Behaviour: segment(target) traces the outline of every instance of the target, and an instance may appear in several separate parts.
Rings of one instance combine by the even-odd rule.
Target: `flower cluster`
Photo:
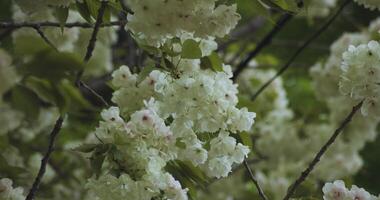
[[[345,95],[350,97],[354,100],[359,101],[364,100],[364,103],[361,109],[363,115],[369,115],[375,117],[380,117],[380,104],[379,106],[380,90],[380,44],[375,41],[371,41],[365,45],[354,46],[350,46],[348,50],[343,55],[342,75],[339,83],[340,85],[340,91]]]
[[[376,0],[355,0],[355,2],[359,4],[364,6],[364,7],[372,10],[379,9],[380,11],[380,2]]]
[[[189,162],[203,171],[207,176],[220,178],[228,175],[234,163],[241,163],[249,152],[249,148],[239,143],[229,134],[250,130],[256,115],[245,108],[237,109],[237,87],[230,79],[232,75],[230,66],[224,66],[224,71],[218,72],[200,69],[199,60],[185,60],[180,62],[176,70],[172,72],[153,70],[144,79],[130,72],[128,67],[122,66],[113,73],[113,84],[118,89],[114,92],[113,101],[120,107],[112,107],[102,112],[103,121],[93,134],[103,143],[115,145],[117,153],[111,153],[124,170],[122,178],[111,177],[107,172],[98,180],[91,180],[87,187],[98,197],[102,198],[95,186],[105,179],[110,179],[119,184],[120,193],[114,193],[119,196],[145,193],[146,197],[138,199],[148,199],[162,195],[169,199],[187,199],[186,191],[181,186],[165,168],[169,163],[178,160]],[[168,179],[167,183],[160,181]],[[126,188],[136,188],[130,190]]]
[[[183,34],[187,34],[190,33],[197,37],[206,39],[210,37],[224,37],[231,29],[235,27],[240,17],[236,12],[236,5],[229,6],[222,4],[216,5],[217,0],[204,0],[182,1],[150,0],[127,0],[128,4],[134,13],[127,16],[129,22],[127,27],[133,31],[138,38],[144,40],[148,45],[159,46],[163,44],[169,39],[176,37],[181,38]]]
[[[23,194],[23,189],[19,187],[15,188],[12,187],[13,181],[7,178],[3,178],[1,179],[0,180],[0,199],[3,200],[24,200],[25,198],[25,196]]]
[[[311,0],[309,3],[307,9],[306,7],[305,15],[308,17],[314,18],[315,17],[325,17],[329,15],[332,8],[333,9],[336,5],[337,1],[335,0]]]
[[[379,197],[372,195],[364,189],[362,188],[357,187],[356,185],[352,185],[350,190],[346,187],[344,182],[340,180],[337,180],[331,183],[325,183],[325,184],[322,190],[324,195],[323,198],[325,200],[376,200],[380,199],[380,195]]]
[[[249,99],[252,91],[256,91],[264,82],[273,76],[273,72],[256,69],[250,69],[239,78],[240,96],[239,100],[243,100],[242,104],[258,112],[257,121],[252,132],[259,138],[255,142],[255,149],[259,152],[263,148],[263,154],[269,158],[262,164],[255,164],[256,176],[261,184],[274,199],[281,199],[294,178],[308,165],[307,161],[313,158],[315,154],[328,139],[351,109],[357,102],[341,95],[339,91],[339,82],[343,79],[342,72],[342,55],[350,45],[358,45],[369,42],[377,33],[379,29],[379,20],[374,20],[369,29],[359,33],[346,33],[331,46],[331,56],[324,62],[319,62],[312,68],[311,73],[316,94],[319,99],[327,104],[328,115],[321,116],[324,120],[306,124],[302,119],[295,118],[292,111],[288,108],[285,90],[281,83],[281,79],[277,79],[267,90],[252,103]],[[329,150],[315,169],[315,174],[311,174],[310,181],[323,180],[328,180],[346,177],[355,173],[360,169],[363,163],[359,153],[366,143],[375,139],[377,134],[376,129],[379,120],[373,118],[369,119],[358,114],[342,135]],[[278,148],[270,148],[274,145]],[[367,78],[361,81],[369,80]]]

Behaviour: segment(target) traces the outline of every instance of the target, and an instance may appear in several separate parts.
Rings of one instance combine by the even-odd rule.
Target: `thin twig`
[[[42,160],[41,161],[41,165],[39,171],[29,192],[25,200],[33,200],[41,182],[43,177],[46,170],[46,167],[49,161],[50,156],[51,154],[54,150],[54,145],[56,138],[60,131],[62,126],[63,121],[63,117],[61,115],[56,122],[52,131],[50,134],[49,146]]]
[[[270,32],[266,35],[264,39],[260,41],[260,42],[253,51],[252,51],[247,55],[245,59],[240,62],[237,66],[236,70],[234,72],[233,80],[236,80],[240,73],[247,67],[249,62],[254,58],[258,55],[257,54],[261,52],[264,48],[265,47],[270,44],[272,40],[282,29],[292,17],[292,15],[287,13],[283,15]]]
[[[255,100],[259,94],[260,94],[277,78],[283,74],[306,48],[319,37],[322,33],[328,29],[328,28],[335,20],[341,13],[344,9],[352,0],[346,0],[339,8],[333,16],[315,33],[307,40],[301,46],[289,60],[273,77],[260,87],[260,89],[252,96],[251,100]]]
[[[84,60],[84,62],[88,62],[91,57],[94,50],[97,39],[97,36],[100,29],[100,26],[103,22],[103,18],[106,8],[108,2],[106,1],[102,1],[101,4],[100,9],[99,7],[97,18],[94,27],[89,43],[87,47],[87,51]]]
[[[363,101],[361,101],[361,102],[354,106],[349,114],[335,131],[333,135],[330,138],[322,147],[318,153],[316,154],[314,158],[309,165],[289,188],[287,193],[283,200],[287,200],[291,198],[297,188],[301,183],[305,181],[305,180],[312,171],[317,164],[328,149],[335,141],[336,139],[344,129],[352,120],[352,119],[357,112],[362,107]]]
[[[243,163],[250,176],[251,179],[257,189],[259,194],[262,199],[263,200],[267,200],[267,198],[264,192],[256,179],[256,178],[253,173],[246,159],[245,159]]]
[[[103,22],[103,17],[105,13],[106,7],[108,2],[106,1],[102,1],[101,4],[100,8],[99,8],[97,17],[92,34],[88,44],[86,53],[84,58],[84,62],[87,63],[90,59],[91,58],[96,45],[97,37],[100,27]],[[88,90],[92,95],[96,97],[106,106],[108,106],[108,104],[103,97],[94,90],[89,86],[82,81],[81,82],[81,78],[84,72],[84,69],[77,73],[76,82],[77,87],[82,87]]]
[[[80,79],[77,84],[78,84],[78,87],[82,87],[86,89],[94,96],[106,106],[108,107],[109,105],[105,99],[93,89],[82,81]]]
[[[55,50],[58,51],[57,47],[50,41],[41,29],[41,28],[37,26],[33,28],[36,30],[36,31],[45,42],[51,47]]]
[[[60,22],[52,22],[46,21],[48,22],[0,22],[0,29],[11,28],[15,29],[24,28],[46,27],[62,27]],[[67,23],[63,24],[63,27],[68,28],[94,28],[95,25],[90,23],[76,22],[72,22],[74,23]],[[104,27],[108,27],[125,25],[128,22],[125,20],[121,20],[119,21],[115,21],[107,23],[103,23],[98,26],[102,28]]]

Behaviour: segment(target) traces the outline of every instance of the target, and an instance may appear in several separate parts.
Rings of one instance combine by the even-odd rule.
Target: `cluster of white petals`
[[[0,199],[3,200],[24,200],[25,198],[25,196],[23,194],[23,189],[19,187],[12,187],[13,181],[7,178],[3,178],[1,179],[0,180]]]
[[[379,9],[380,11],[380,2],[377,0],[353,0],[357,3],[371,10]]]
[[[378,197],[372,195],[364,189],[362,188],[357,187],[356,185],[352,185],[350,189],[346,188],[345,184],[342,180],[337,180],[331,183],[325,183],[325,184],[322,189],[323,191],[323,199],[326,200],[379,200],[380,196]]]
[[[340,91],[345,95],[357,101],[365,100],[361,109],[362,114],[366,116],[369,115],[373,117],[380,117],[380,107],[379,103],[380,93],[380,44],[375,41],[371,41],[367,44],[363,44],[356,47],[351,45],[345,53],[344,51],[343,58],[342,72],[341,78],[339,83],[340,87]]]
[[[336,6],[337,2],[336,0],[311,0],[308,4],[308,8],[307,6],[305,16],[313,18],[316,17],[325,17],[329,15],[331,10]]]
[[[200,69],[199,60],[182,60],[174,72],[154,70],[144,77],[131,73],[127,66],[122,66],[113,73],[113,84],[116,88],[112,100],[118,105],[103,111],[101,115],[103,120],[94,133],[96,139],[106,144],[114,144],[117,150],[113,155],[120,165],[126,169],[124,178],[111,177],[107,172],[97,180],[91,180],[88,189],[99,198],[104,199],[96,187],[102,179],[112,179],[111,183],[117,181],[122,191],[116,192],[115,195],[132,195],[131,192],[144,193],[147,199],[161,195],[168,199],[187,199],[186,191],[165,169],[168,163],[177,161],[188,162],[203,171],[207,176],[216,178],[225,177],[231,172],[233,164],[241,164],[250,151],[248,147],[240,143],[230,135],[250,130],[255,118],[255,113],[250,112],[245,108],[237,109],[237,87],[230,79],[232,75],[230,66],[224,66],[224,71],[218,72]],[[168,180],[167,185],[159,180]],[[120,184],[121,178],[124,183],[125,188]],[[125,189],[136,186],[134,190]]]
[[[240,15],[236,13],[236,5],[226,6],[228,5],[220,4],[216,5],[217,0],[194,0],[190,1],[164,0],[126,0],[131,9],[134,13],[128,15],[128,20],[129,22],[127,26],[138,38],[143,40],[148,44],[152,46],[159,46],[163,44],[168,40],[176,37],[181,38],[183,34],[193,33],[195,37],[204,39],[218,37],[223,37],[230,32],[231,29],[235,27],[240,17]]]

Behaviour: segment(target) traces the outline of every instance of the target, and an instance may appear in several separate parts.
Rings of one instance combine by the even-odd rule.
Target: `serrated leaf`
[[[62,96],[61,96],[48,80],[45,80],[34,77],[28,77],[25,81],[25,86],[27,87],[37,94],[39,98],[46,102],[53,103],[51,104],[58,105],[57,103]]]
[[[99,145],[100,144],[83,144],[81,145],[72,149],[75,151],[78,151],[84,153],[89,153],[95,150]]]
[[[197,59],[202,57],[202,52],[199,46],[199,42],[194,41],[196,40],[188,39],[182,44],[182,48],[181,57],[185,59]]]
[[[204,69],[213,69],[215,71],[223,71],[223,64],[217,53],[214,52],[209,56],[201,58],[201,67]]]
[[[254,12],[261,16],[266,16],[264,17],[270,18],[270,14],[269,9],[266,8],[261,2],[257,0],[254,0],[249,2],[251,5],[252,3],[253,9],[254,7]]]
[[[25,56],[37,54],[39,52],[43,51],[43,50],[51,48],[48,44],[41,39],[42,38],[36,35],[21,35],[16,38],[18,39],[13,41],[14,45],[14,51],[17,56]]]
[[[11,92],[11,104],[13,108],[20,111],[24,113],[29,120],[32,120],[37,119],[40,110],[39,107],[40,101],[37,95],[32,91],[24,86],[19,85],[15,87],[14,87]]]
[[[76,7],[81,16],[88,22],[90,23],[94,20],[92,20],[90,12],[85,1],[82,2],[84,3],[82,3],[78,1],[76,1]]]
[[[90,158],[90,162],[91,168],[93,172],[96,176],[98,178],[101,173],[101,171],[103,164],[104,161],[106,156],[104,155],[96,155],[98,156],[93,156]]]
[[[60,24],[62,33],[63,33],[64,30],[64,26],[68,18],[69,14],[69,8],[67,7],[56,7],[55,10],[54,14],[58,20]]]
[[[67,102],[69,109],[73,109],[78,108],[85,109],[85,108],[89,109],[91,108],[91,104],[86,100],[78,89],[78,88],[73,85],[72,82],[71,82],[67,80],[63,80],[58,86],[59,90],[64,97],[65,95],[65,99],[67,99]]]
[[[249,133],[245,132],[241,132],[240,134],[239,132],[239,137],[242,143],[243,145],[244,143],[244,145],[249,147],[252,153],[253,148],[253,144],[252,139]]]
[[[82,61],[76,54],[65,52],[57,52],[53,50],[48,49],[40,52],[36,55],[31,60],[20,67],[19,72],[27,76],[31,75],[54,82],[58,82],[65,78],[69,78],[74,79],[76,72],[84,68],[84,65]]]

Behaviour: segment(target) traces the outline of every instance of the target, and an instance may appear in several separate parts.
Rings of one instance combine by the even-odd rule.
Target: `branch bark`
[[[34,28],[36,31],[45,42],[56,51],[58,51],[57,47],[55,47],[55,46],[47,37],[41,29],[40,27],[34,27]]]
[[[58,28],[62,26],[59,22],[0,22],[0,29],[7,29],[11,28],[13,29],[26,28],[47,27],[56,27]],[[95,24],[78,22],[72,22],[74,23],[70,23],[62,24],[66,28],[94,28]],[[115,21],[107,23],[101,23],[99,26],[100,28],[116,26],[121,26],[126,24],[128,22],[125,20],[121,20],[119,21]]]
[[[258,91],[252,96],[251,100],[253,101],[276,79],[283,74],[306,48],[313,42],[325,31],[329,28],[329,27],[342,12],[344,9],[352,0],[346,0],[339,8],[333,16],[315,33],[307,40],[301,46],[294,54],[289,60],[273,77],[260,87]]]
[[[352,120],[352,119],[357,112],[362,107],[363,101],[361,101],[361,102],[354,106],[352,110],[349,114],[335,131],[334,133],[329,139],[322,147],[318,153],[316,154],[314,158],[309,165],[289,188],[287,193],[283,200],[289,200],[294,193],[297,188],[301,185],[312,171],[316,165],[317,165],[321,158],[326,152],[330,146],[334,143],[337,138],[344,129]]]
[[[87,63],[91,58],[96,45],[97,37],[98,34],[102,23],[103,23],[103,17],[105,13],[106,7],[108,3],[107,1],[102,1],[101,4],[100,8],[99,8],[97,17],[92,34],[88,44],[86,53],[84,58],[84,62]],[[89,86],[81,80],[84,70],[81,70],[77,75],[76,80],[76,84],[78,88],[82,87],[89,91],[92,95],[101,101],[104,105],[108,107],[109,106],[107,102],[104,98]]]
[[[265,194],[253,173],[246,159],[245,158],[243,165],[244,163],[244,165],[250,176],[250,178],[254,184],[257,189],[260,196],[262,200],[268,200]]]
[[[243,70],[247,67],[249,62],[259,54],[266,46],[270,44],[272,40],[289,21],[291,20],[292,16],[291,14],[284,14],[269,33],[265,36],[263,40],[260,41],[254,50],[249,53],[244,60],[239,63],[235,71],[234,72],[233,80],[236,80],[237,78]]]
[[[54,150],[54,144],[59,133],[61,129],[63,121],[63,117],[61,115],[56,122],[54,127],[51,133],[50,134],[50,138],[48,148],[42,160],[41,161],[41,165],[38,173],[30,190],[25,200],[33,200],[41,182],[46,170],[46,167],[49,161],[51,154]]]

